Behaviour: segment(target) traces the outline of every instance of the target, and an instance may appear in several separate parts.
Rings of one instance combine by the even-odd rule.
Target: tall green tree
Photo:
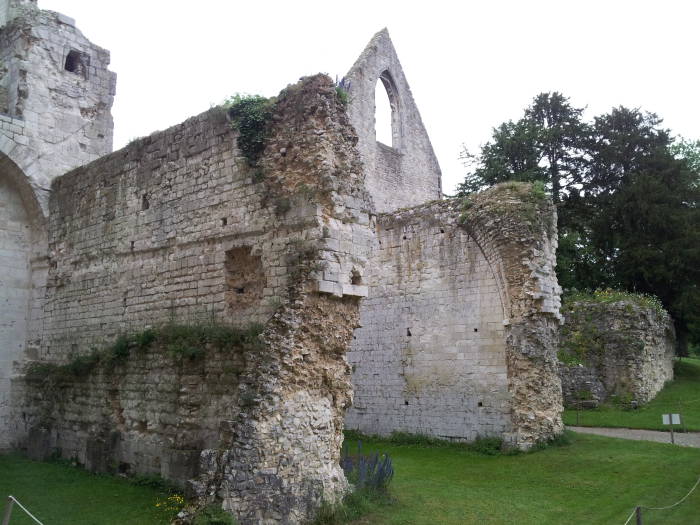
[[[590,128],[581,120],[582,109],[571,106],[568,99],[558,92],[538,94],[517,122],[509,121],[493,129],[492,139],[482,149],[479,155],[471,155],[465,149],[461,157],[474,167],[467,175],[464,182],[458,187],[458,194],[464,195],[507,180],[514,180],[530,182],[544,181],[551,191],[554,202],[558,204],[566,197],[570,188],[580,183],[580,175],[585,164],[585,146]]]
[[[582,187],[591,213],[586,225],[589,235],[588,244],[597,248],[598,256],[594,264],[605,269],[615,286],[632,291],[651,293],[658,296],[674,318],[680,351],[685,353],[688,337],[697,338],[690,330],[700,308],[700,208],[700,191],[697,172],[687,158],[678,158],[673,152],[673,142],[668,130],[662,128],[658,115],[620,107],[595,119],[593,137],[590,147],[590,170]],[[581,283],[590,288],[594,283]]]
[[[700,140],[690,140],[680,136],[677,136],[670,148],[671,151],[677,158],[685,160],[690,168],[697,173],[700,173]]]
[[[558,278],[564,288],[591,289],[609,287],[654,294],[660,298],[674,318],[681,353],[689,337],[700,344],[700,184],[697,176],[700,165],[700,142],[674,141],[658,116],[622,106],[595,118],[592,124],[583,123],[580,109],[575,108],[559,93],[537,95],[519,121],[506,123],[494,129],[492,140],[483,147],[480,155],[470,156],[473,166],[460,189],[460,193],[469,193],[505,180],[546,181],[559,210]]]

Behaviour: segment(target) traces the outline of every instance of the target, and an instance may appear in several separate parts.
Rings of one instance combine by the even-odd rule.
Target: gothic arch
[[[441,171],[421,117],[387,30],[384,29],[375,35],[344,78],[344,84],[348,91],[347,113],[358,136],[358,146],[365,168],[365,182],[377,212],[390,212],[400,208],[413,206],[441,198]],[[392,110],[392,147],[387,148],[376,140],[375,115],[376,93],[378,81],[382,83],[387,92]]]
[[[0,450],[9,447],[8,437],[14,434],[9,430],[13,427],[11,394],[13,376],[17,368],[27,357],[27,342],[33,332],[32,327],[37,318],[37,308],[44,289],[46,274],[45,258],[47,241],[46,222],[37,198],[28,178],[15,162],[4,153],[0,153],[0,273]]]
[[[400,99],[398,89],[388,68],[380,74],[377,82],[381,82],[386,92],[389,102],[391,113],[390,119],[392,140],[390,146],[397,150],[401,150],[402,134],[402,130],[400,110]],[[375,99],[375,108],[377,104]]]

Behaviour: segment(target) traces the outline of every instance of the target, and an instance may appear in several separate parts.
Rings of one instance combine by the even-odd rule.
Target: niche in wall
[[[232,312],[245,310],[260,303],[263,297],[263,290],[265,286],[265,276],[261,258],[251,254],[251,247],[235,247],[226,252],[225,266],[226,284],[225,296],[227,305]]]

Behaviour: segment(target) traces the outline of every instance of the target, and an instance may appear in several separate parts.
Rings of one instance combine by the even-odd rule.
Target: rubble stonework
[[[573,406],[580,401],[596,404],[615,396],[622,402],[646,403],[654,398],[667,381],[673,380],[673,362],[675,351],[675,332],[669,315],[659,306],[652,306],[632,299],[609,302],[582,299],[566,302],[563,312],[566,317],[566,323],[561,334],[559,367],[565,403]]]
[[[561,392],[556,372],[556,338],[559,322],[559,290],[554,272],[555,225],[553,209],[546,199],[532,197],[530,185],[499,186],[472,198],[464,212],[462,199],[445,200],[377,217],[377,245],[368,266],[369,296],[361,305],[360,325],[348,357],[353,369],[355,401],[347,416],[347,426],[369,433],[411,432],[458,440],[472,440],[480,436],[503,437],[510,445],[526,448],[561,431]]]
[[[69,170],[109,153],[112,148],[113,125],[111,108],[115,92],[116,75],[107,69],[110,61],[109,52],[93,44],[82,35],[71,18],[55,12],[39,10],[35,1],[3,0],[0,10],[7,9],[10,14],[5,24],[0,24],[0,154],[9,157],[25,174],[36,193],[36,197],[45,208],[50,181]]]

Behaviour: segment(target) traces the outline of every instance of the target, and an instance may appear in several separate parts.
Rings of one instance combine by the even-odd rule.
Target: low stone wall
[[[559,366],[565,402],[570,405],[584,400],[594,405],[615,395],[619,401],[645,403],[653,399],[666,382],[673,379],[673,361],[675,350],[675,334],[670,316],[657,304],[648,298],[630,295],[610,303],[590,296],[567,302],[564,308],[566,322],[561,332],[559,356],[560,362]]]
[[[36,423],[31,429],[27,444],[30,457],[40,460],[57,450],[63,457],[75,459],[91,471],[108,472],[156,474],[185,486],[186,482],[198,474],[199,457],[201,450],[220,446],[220,421],[233,419],[239,410],[239,379],[252,359],[250,352],[263,351],[262,345],[249,348],[238,345],[227,345],[223,349],[212,343],[177,349],[175,345],[187,344],[186,340],[167,345],[159,342],[141,347],[135,342],[139,337],[130,339],[126,355],[107,354],[94,364],[89,360],[72,362],[72,367],[35,363],[28,372],[27,413],[31,413]],[[166,331],[178,328],[164,327]]]

